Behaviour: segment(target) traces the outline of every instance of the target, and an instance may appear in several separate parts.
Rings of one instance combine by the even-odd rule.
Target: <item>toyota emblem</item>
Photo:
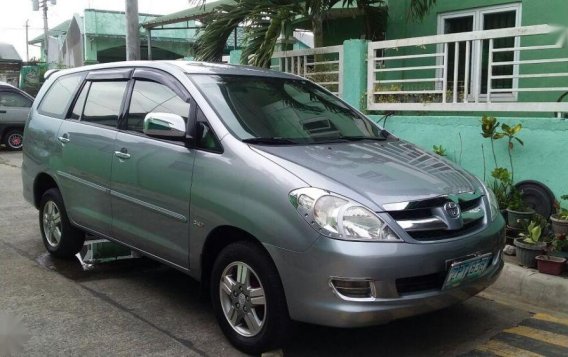
[[[459,217],[461,213],[461,211],[459,205],[454,202],[450,201],[451,202],[446,202],[444,205],[444,209],[447,213],[449,217],[454,218],[454,219]]]

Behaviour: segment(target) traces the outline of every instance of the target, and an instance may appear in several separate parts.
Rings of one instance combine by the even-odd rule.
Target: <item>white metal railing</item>
[[[429,36],[369,43],[367,83],[368,110],[447,111],[503,111],[568,112],[568,101],[557,101],[568,89],[568,29],[545,25],[532,26]],[[537,101],[523,93],[538,93],[549,92]]]
[[[294,74],[307,78],[323,86],[339,97],[342,93],[342,88],[343,80],[342,76],[343,70],[343,46],[334,46],[310,49],[275,52],[272,58],[271,69]]]

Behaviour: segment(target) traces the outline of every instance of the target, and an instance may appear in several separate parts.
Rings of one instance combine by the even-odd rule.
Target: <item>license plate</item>
[[[453,262],[451,265],[442,289],[457,287],[465,281],[473,280],[481,276],[489,264],[492,256],[489,252],[488,254],[462,261]]]

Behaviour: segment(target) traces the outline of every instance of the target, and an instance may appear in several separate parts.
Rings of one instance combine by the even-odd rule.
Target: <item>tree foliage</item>
[[[206,61],[220,61],[229,36],[240,26],[245,27],[245,38],[241,62],[261,67],[268,67],[277,41],[281,33],[289,33],[289,29],[298,18],[308,19],[311,23],[315,47],[323,47],[323,23],[328,17],[333,6],[339,4],[344,8],[356,8],[365,20],[365,37],[374,40],[376,36],[374,28],[380,22],[377,18],[387,18],[387,0],[309,0],[305,1],[291,0],[236,0],[234,5],[222,5],[217,7],[210,13],[202,19],[204,26],[195,45],[195,59]],[[408,14],[410,19],[421,19],[437,0],[397,0],[401,1],[409,1],[409,7]],[[193,3],[205,4],[206,0],[197,0]]]

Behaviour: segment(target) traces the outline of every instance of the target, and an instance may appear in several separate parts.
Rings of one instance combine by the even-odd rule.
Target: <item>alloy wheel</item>
[[[8,138],[8,142],[11,148],[14,149],[20,149],[22,146],[23,142],[23,138],[22,134],[18,133],[12,133],[14,134],[10,134]]]
[[[58,246],[61,240],[62,232],[61,213],[58,207],[55,202],[50,200],[45,205],[43,211],[43,232],[45,236],[47,243],[54,248]]]
[[[247,337],[252,337],[258,334],[264,325],[267,317],[266,301],[265,292],[261,282],[256,273],[250,266],[242,262],[233,262],[226,267],[223,272],[219,284],[219,288],[221,304],[225,317],[233,329],[242,336]]]

